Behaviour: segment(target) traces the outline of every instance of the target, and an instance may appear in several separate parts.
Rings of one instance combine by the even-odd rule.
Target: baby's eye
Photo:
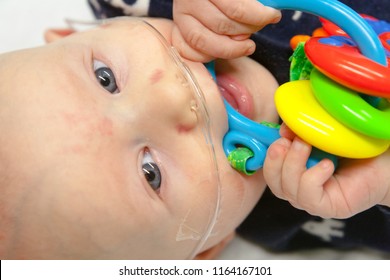
[[[119,93],[119,90],[117,85],[115,76],[112,70],[106,65],[102,62],[97,60],[94,60],[93,65],[94,72],[97,79],[100,84],[104,89],[113,94],[115,94]]]
[[[144,154],[142,161],[142,170],[146,180],[150,186],[151,186],[154,191],[158,191],[160,189],[161,181],[161,174],[160,170],[158,166],[153,159],[151,155],[148,151],[145,151]]]

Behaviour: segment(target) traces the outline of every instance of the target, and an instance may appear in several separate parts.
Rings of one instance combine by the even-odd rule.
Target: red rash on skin
[[[61,115],[70,133],[76,133],[82,135],[85,141],[72,143],[68,143],[68,145],[63,147],[64,153],[68,153],[81,154],[87,151],[87,147],[92,138],[99,137],[112,137],[114,133],[113,124],[112,120],[106,117],[98,117],[90,115],[80,115],[72,113],[67,112],[63,112]]]
[[[62,115],[69,128],[72,130],[79,128],[83,126],[82,130],[85,132],[87,131],[91,134],[95,134],[96,131],[102,136],[113,136],[113,124],[111,119],[104,117],[97,121],[96,117],[90,116],[83,116],[70,113],[63,113]]]
[[[158,82],[163,76],[163,70],[161,69],[156,69],[152,75],[150,76],[150,80],[151,84],[154,84]]]
[[[185,133],[191,130],[192,128],[193,127],[188,127],[183,125],[179,125],[177,126],[177,130],[181,135],[181,133]]]
[[[113,124],[112,120],[106,117],[103,117],[97,124],[97,130],[99,131],[100,135],[111,136],[113,135]]]

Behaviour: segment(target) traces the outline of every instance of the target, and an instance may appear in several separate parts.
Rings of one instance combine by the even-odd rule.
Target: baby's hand
[[[228,0],[174,0],[173,5],[173,16],[176,26],[172,35],[173,45],[178,49],[180,54],[185,57],[192,60],[202,62],[207,62],[215,58],[231,59],[252,54],[255,49],[255,43],[249,39],[251,34],[261,29],[266,25],[272,23],[277,23],[281,17],[280,11],[263,5],[256,0],[238,0],[234,1]]]
[[[369,159],[340,159],[338,169],[334,172],[333,163],[328,159],[324,159],[310,169],[306,169],[305,165],[312,147],[298,138],[283,125],[281,131],[282,138],[276,141],[269,147],[264,166],[264,177],[271,190],[277,197],[287,200],[295,207],[324,218],[347,218],[378,204],[390,206],[390,150],[377,157]]]

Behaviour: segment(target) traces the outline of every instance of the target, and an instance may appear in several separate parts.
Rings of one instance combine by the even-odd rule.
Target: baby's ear
[[[67,28],[68,29],[50,29],[46,31],[45,30],[44,37],[46,43],[50,43],[62,38],[63,38],[75,32],[75,30]]]

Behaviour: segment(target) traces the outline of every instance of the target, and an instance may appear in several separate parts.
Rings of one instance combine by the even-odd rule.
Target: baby
[[[280,131],[282,138],[270,146],[262,171],[269,187],[255,207],[251,214],[237,230],[240,235],[271,250],[284,250],[322,247],[353,248],[368,247],[390,252],[389,226],[390,206],[390,176],[388,171],[390,164],[390,150],[375,158],[358,160],[340,159],[336,171],[331,161],[325,160],[311,169],[306,169],[306,162],[311,146],[299,139],[284,125]],[[310,34],[321,25],[317,17],[295,11],[283,10],[282,14],[278,11],[262,5],[263,1],[251,0],[228,1],[224,0],[199,0],[195,1],[175,0],[150,1],[146,0],[128,1],[117,0],[108,2],[103,0],[88,0],[97,18],[138,15],[173,18],[176,25],[173,29],[172,41],[182,56],[190,60],[206,62],[216,57],[230,59],[253,53],[250,57],[266,67],[280,83],[288,82],[289,64],[288,58],[293,54],[289,42],[292,36],[299,34]],[[390,12],[385,9],[381,0],[364,1],[340,0],[359,13],[390,21]],[[333,224],[338,226],[335,236],[326,236],[334,231]],[[248,72],[244,77],[251,79],[252,72]],[[224,80],[219,74],[219,85]],[[270,23],[278,24],[265,26]]]
[[[246,115],[254,120],[277,121],[277,114],[273,104],[273,94],[278,84],[265,68],[246,57],[216,61],[217,85],[202,63],[181,59],[170,46],[173,22],[161,19],[149,19],[147,23],[138,19],[117,19],[102,24],[88,31],[74,33],[70,30],[53,30],[46,33],[47,46],[0,54],[0,91],[1,121],[0,152],[1,156],[0,181],[0,259],[179,259],[205,256],[231,235],[252,209],[267,186],[261,171],[250,177],[243,175],[230,167],[222,148],[222,139],[227,130],[227,118],[221,93],[229,94]]]
[[[5,259],[38,258],[51,259],[174,259],[211,257],[217,252],[255,205],[266,188],[265,178],[275,194],[298,208],[323,217],[349,217],[377,204],[390,205],[388,165],[390,157],[388,152],[374,159],[342,161],[333,177],[333,166],[326,160],[306,171],[305,164],[311,148],[285,128],[281,130],[282,138],[270,147],[264,169],[251,176],[244,175],[231,168],[222,149],[222,139],[228,128],[222,94],[242,113],[255,121],[277,121],[277,114],[273,104],[273,94],[278,85],[272,75],[258,63],[245,57],[235,57],[249,54],[253,49],[247,35],[229,34],[234,43],[248,44],[243,53],[228,53],[222,57],[231,59],[216,61],[217,84],[201,62],[203,58],[181,59],[170,45],[181,46],[178,30],[170,20],[148,19],[151,26],[140,20],[121,19],[108,22],[86,32],[72,34],[69,30],[54,30],[46,34],[48,46],[0,55],[1,140],[1,159],[0,258]],[[269,12],[267,23],[279,20],[278,13]],[[218,55],[200,50],[207,60]],[[245,26],[244,31],[249,33],[259,29]],[[181,55],[190,51],[180,48]],[[252,23],[261,26],[263,22]]]

